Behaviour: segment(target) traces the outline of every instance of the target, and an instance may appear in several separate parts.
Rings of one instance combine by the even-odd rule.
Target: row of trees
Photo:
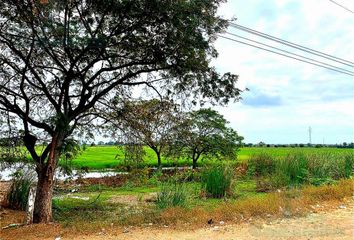
[[[146,146],[152,149],[156,155],[158,163],[158,167],[161,167],[162,155],[168,158],[175,160],[182,158],[188,158],[192,160],[193,168],[196,168],[198,160],[203,156],[205,158],[211,157],[235,159],[238,148],[243,138],[236,133],[232,128],[228,127],[226,119],[216,111],[209,108],[204,108],[190,112],[184,112],[180,110],[179,106],[171,101],[154,99],[152,100],[126,101],[118,104],[112,104],[109,111],[102,114],[109,123],[107,127],[114,135],[118,130],[120,134],[120,142],[124,142],[126,157],[134,162],[140,162],[144,154],[143,147]]]

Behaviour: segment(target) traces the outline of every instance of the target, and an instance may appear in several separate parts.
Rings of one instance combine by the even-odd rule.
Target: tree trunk
[[[52,212],[52,200],[54,180],[54,176],[57,163],[59,159],[63,140],[63,136],[57,134],[52,139],[50,152],[47,161],[42,163],[38,165],[36,171],[37,171],[38,179],[34,209],[33,219],[33,223],[48,223],[53,221]]]
[[[161,156],[160,152],[157,151],[156,153],[158,162],[158,168],[161,169],[162,165],[161,160]]]
[[[192,165],[192,169],[196,169],[197,167],[197,158],[193,158],[192,162],[193,160]]]
[[[48,176],[44,174],[38,174],[38,179],[36,195],[33,218],[33,223],[47,223],[52,222],[52,203],[53,183],[53,173],[52,176]]]

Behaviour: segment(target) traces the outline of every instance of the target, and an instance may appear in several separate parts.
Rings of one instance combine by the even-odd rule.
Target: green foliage
[[[192,159],[193,164],[193,168],[197,168],[197,162],[200,158],[209,159],[214,158],[222,160],[222,159],[235,160],[240,146],[243,139],[244,138],[240,136],[231,128],[229,128],[225,125],[228,123],[224,117],[216,111],[209,108],[205,109],[202,108],[196,111],[190,112],[188,117],[180,124],[178,132],[179,132],[179,136],[175,138],[176,140],[173,146],[178,146],[179,154],[183,156],[184,155]]]
[[[184,183],[180,183],[176,181],[171,181],[162,184],[161,189],[157,194],[156,206],[161,209],[168,208],[168,207],[185,206],[187,202],[189,193]]]
[[[67,175],[71,175],[72,173],[72,160],[82,153],[82,149],[78,141],[74,139],[68,138],[69,139],[65,139],[61,150],[61,161],[59,161],[60,171]]]
[[[124,145],[124,166],[125,166],[129,169],[134,168],[132,169],[137,169],[142,167],[144,162],[144,158],[146,154],[146,152],[144,149],[143,145],[139,144],[128,144]]]
[[[274,172],[276,163],[275,157],[266,152],[262,152],[260,153],[251,155],[251,156],[248,162],[248,173],[249,175],[260,176],[264,176],[272,174]]]
[[[10,208],[15,209],[21,210],[25,210],[27,206],[28,199],[30,188],[33,182],[33,179],[26,175],[23,171],[19,170],[13,174],[12,184],[8,196],[8,203]]]
[[[228,166],[223,164],[221,164],[214,166],[210,167],[206,167],[202,172],[201,178],[202,184],[202,189],[205,193],[207,197],[218,198],[222,198],[227,196],[228,195],[232,195],[231,186],[233,177],[233,173],[232,169]]]
[[[350,177],[353,173],[354,159],[352,153],[346,152],[332,152],[328,151],[310,152],[298,151],[294,150],[283,157],[277,158],[271,156],[263,153],[257,154],[252,157],[249,162],[249,172],[255,175],[257,179],[257,188],[261,191],[265,191],[280,187],[289,186],[297,186],[303,184],[307,184],[318,185],[331,183],[337,180]]]

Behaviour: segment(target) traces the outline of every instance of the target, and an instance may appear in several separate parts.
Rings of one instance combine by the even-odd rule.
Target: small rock
[[[129,233],[129,229],[128,228],[124,228],[123,233]]]
[[[285,217],[291,217],[292,216],[291,212],[287,211],[283,211],[285,212],[283,213]]]
[[[340,207],[338,208],[342,209],[346,209],[346,206],[343,204],[342,204],[338,206]]]
[[[150,226],[151,226],[154,224],[152,223],[147,224]]]
[[[271,214],[267,214],[266,217],[269,218],[273,216]]]
[[[226,223],[224,221],[220,221],[219,223],[220,225],[224,225]]]
[[[163,225],[164,228],[168,228],[170,226],[166,225]]]
[[[54,240],[61,240],[61,236],[56,236]]]
[[[214,226],[213,230],[216,231],[220,230],[219,229],[219,226]]]

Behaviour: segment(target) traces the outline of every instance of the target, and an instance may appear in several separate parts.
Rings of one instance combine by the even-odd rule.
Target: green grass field
[[[114,146],[95,146],[93,147],[89,147],[83,152],[73,160],[71,162],[72,168],[88,168],[94,170],[100,170],[108,168],[115,168],[118,166],[123,164],[124,155],[123,151]],[[265,152],[277,157],[285,156],[293,151],[302,151],[305,153],[319,152],[346,153],[354,153],[352,149],[328,148],[283,148],[249,147],[245,147],[240,149],[238,156],[238,161],[244,161],[250,158],[253,154],[257,154],[261,152]],[[157,165],[157,161],[156,157],[154,153],[150,148],[146,148],[146,155],[144,159],[146,166],[153,167]],[[179,166],[190,166],[191,162],[187,160],[182,160],[176,163]],[[174,162],[163,159],[163,166],[174,166]],[[201,165],[205,164],[206,161],[201,160],[199,163]]]

